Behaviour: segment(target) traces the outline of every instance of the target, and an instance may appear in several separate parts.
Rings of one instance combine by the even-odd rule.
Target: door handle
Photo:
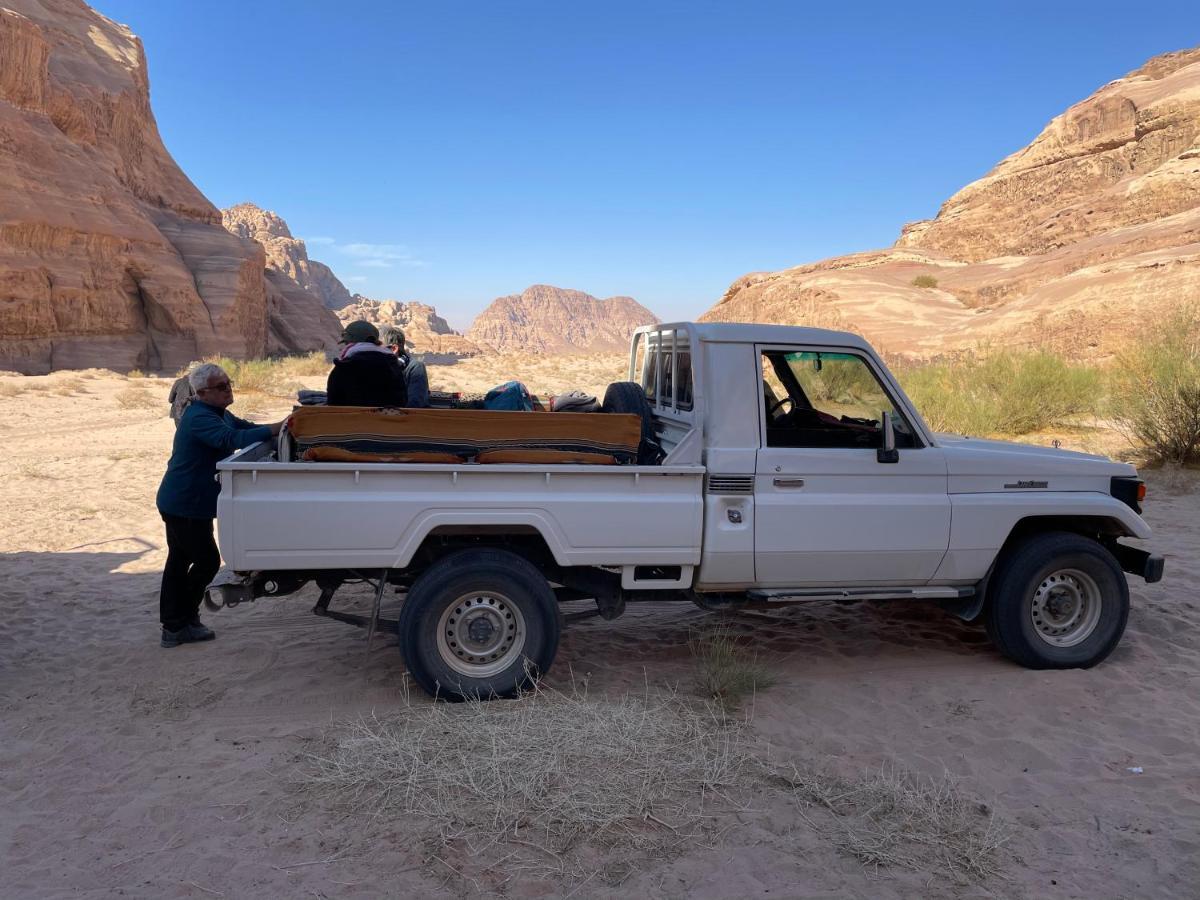
[[[782,488],[803,488],[805,483],[804,478],[783,478],[777,477],[773,479],[773,485]]]

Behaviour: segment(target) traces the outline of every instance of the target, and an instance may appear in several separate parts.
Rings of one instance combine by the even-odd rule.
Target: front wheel
[[[1072,533],[1055,532],[1031,536],[1012,550],[1000,566],[993,581],[985,619],[989,635],[1002,653],[1023,666],[1035,669],[1088,668],[1104,660],[1116,646],[1125,630],[1129,609],[1129,593],[1125,576],[1113,555],[1097,541]]]
[[[452,700],[512,697],[552,664],[559,640],[559,620],[555,597],[544,577],[528,561],[507,551],[481,548],[455,552],[438,561],[414,582],[401,609],[399,620],[400,648],[411,676],[431,695]]]

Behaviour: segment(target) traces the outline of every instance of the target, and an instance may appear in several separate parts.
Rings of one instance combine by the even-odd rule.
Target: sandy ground
[[[334,721],[404,709],[403,664],[392,640],[380,637],[368,653],[360,631],[309,615],[313,592],[205,615],[218,640],[168,651],[158,647],[157,594],[164,536],[152,502],[174,429],[164,414],[168,381],[89,372],[33,378],[0,377],[0,429],[6,460],[0,487],[0,593],[6,615],[0,636],[0,892],[4,897],[286,897],[473,896],[498,889],[443,848],[431,848],[418,822],[347,815],[295,788],[298,760]],[[1168,559],[1165,581],[1152,587],[1132,580],[1133,606],[1125,639],[1109,661],[1094,670],[1044,673],[1021,670],[992,651],[981,630],[917,604],[798,607],[732,617],[728,627],[758,648],[777,679],[754,699],[751,729],[778,757],[849,774],[895,764],[933,777],[949,772],[1012,828],[997,877],[956,885],[933,870],[871,869],[840,853],[793,798],[763,788],[745,810],[725,813],[713,840],[634,864],[621,881],[562,882],[517,874],[499,892],[509,896],[1182,898],[1200,896],[1200,487],[1194,477],[1151,475],[1147,516]],[[713,617],[690,606],[657,604],[636,608],[615,622],[589,619],[568,629],[550,682],[581,673],[595,697],[689,681],[688,636]],[[520,372],[535,390],[603,384],[608,366],[591,360],[543,379]],[[435,371],[434,386],[475,390],[501,379],[467,364]],[[266,418],[281,415],[287,405],[262,396],[242,405]]]

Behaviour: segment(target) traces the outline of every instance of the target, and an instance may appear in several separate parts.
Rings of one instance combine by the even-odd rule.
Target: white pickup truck
[[[273,442],[242,450],[220,464],[219,538],[228,571],[208,590],[209,603],[223,605],[292,593],[311,580],[322,588],[314,613],[360,625],[396,630],[407,669],[426,690],[449,698],[510,695],[552,664],[564,621],[559,602],[594,599],[592,614],[615,619],[630,602],[686,600],[714,610],[820,601],[931,599],[967,621],[981,618],[999,650],[1021,665],[1037,668],[1089,667],[1106,658],[1122,636],[1130,604],[1124,571],[1153,582],[1162,578],[1163,559],[1119,541],[1151,536],[1138,507],[1146,489],[1132,466],[1084,453],[932,433],[871,346],[854,334],[797,327],[676,323],[639,328],[633,338],[628,381],[610,386],[605,409],[639,413],[665,455],[657,465],[443,464],[284,461]],[[329,609],[336,587],[355,579],[375,586],[375,608],[368,617]],[[379,604],[388,585],[406,593],[398,621],[380,621]]]

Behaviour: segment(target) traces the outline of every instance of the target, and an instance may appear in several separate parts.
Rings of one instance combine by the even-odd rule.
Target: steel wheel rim
[[[526,636],[525,624],[521,612],[507,596],[493,591],[477,591],[462,595],[446,606],[440,618],[437,631],[437,648],[441,660],[454,671],[475,678],[489,677],[504,671],[522,654]]]
[[[1098,585],[1091,576],[1077,569],[1062,569],[1049,573],[1034,590],[1030,610],[1034,631],[1043,642],[1055,647],[1072,647],[1087,639],[1095,630],[1099,622],[1103,601]]]

